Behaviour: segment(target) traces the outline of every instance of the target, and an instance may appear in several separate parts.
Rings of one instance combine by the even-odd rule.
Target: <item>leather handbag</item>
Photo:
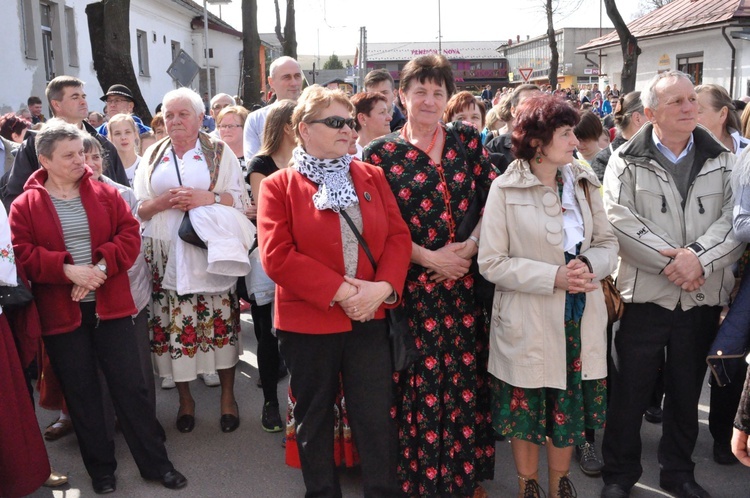
[[[386,309],[386,320],[389,332],[389,339],[394,371],[400,372],[405,370],[419,358],[420,353],[416,345],[415,339],[409,328],[408,319],[402,304],[396,308]],[[350,227],[364,251],[375,271],[377,271],[377,265],[372,255],[368,245],[354,223],[346,212],[342,210],[340,213]]]
[[[29,303],[33,300],[33,295],[20,277],[17,277],[17,286],[8,286],[4,285],[0,286],[0,306],[4,307],[18,307],[23,306]]]
[[[207,249],[207,246],[204,240],[199,237],[193,226],[188,212],[186,212],[181,221],[178,231],[178,235],[183,241],[187,243],[203,249]],[[181,175],[174,150],[172,150],[172,154],[179,183],[182,187]]]
[[[603,293],[608,316],[608,325],[611,325],[621,319],[624,312],[625,307],[620,293],[616,286],[615,282],[610,274],[600,281],[600,283]],[[593,217],[593,211],[591,203],[588,182],[584,183],[583,187],[585,198]]]

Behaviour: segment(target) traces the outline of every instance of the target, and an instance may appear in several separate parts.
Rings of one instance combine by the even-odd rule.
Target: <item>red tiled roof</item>
[[[637,39],[690,30],[739,18],[750,18],[750,0],[673,0],[672,2],[637,19],[628,24],[628,28]],[[619,43],[619,38],[616,31],[612,31],[607,35],[597,38],[578,48],[579,52],[605,47]]]

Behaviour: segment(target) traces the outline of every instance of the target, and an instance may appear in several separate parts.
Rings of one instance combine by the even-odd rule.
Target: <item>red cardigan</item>
[[[261,260],[266,273],[276,284],[275,326],[281,330],[302,333],[319,334],[352,331],[352,322],[338,304],[331,306],[331,301],[344,280],[345,270],[341,231],[340,216],[331,210],[319,210],[314,207],[312,197],[319,187],[292,168],[286,168],[264,179],[258,204],[258,235]],[[354,159],[349,167],[363,218],[363,235],[378,266],[377,274],[361,247],[359,251],[356,278],[368,281],[385,281],[390,283],[400,298],[412,252],[410,231],[402,218],[395,199],[381,169]],[[374,317],[385,318],[385,305],[381,305]]]
[[[64,275],[63,264],[73,264],[72,256],[66,250],[61,224],[52,200],[43,185],[47,178],[47,172],[42,168],[32,174],[25,184],[24,191],[12,204],[9,217],[15,254],[32,284],[32,289],[39,312],[43,335],[51,335],[73,331],[81,324],[81,313],[79,304],[71,299],[73,283]],[[137,313],[131,294],[127,271],[133,264],[140,250],[140,228],[126,203],[114,187],[90,179],[91,172],[88,167],[80,184],[80,197],[89,222],[93,263],[103,258],[107,265],[107,278],[104,284],[96,290],[96,311],[99,318],[107,320],[129,316]]]

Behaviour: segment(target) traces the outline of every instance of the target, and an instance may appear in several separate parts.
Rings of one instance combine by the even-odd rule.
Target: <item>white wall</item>
[[[640,91],[657,72],[667,69],[672,70],[677,69],[677,55],[703,52],[703,83],[713,83],[721,85],[729,91],[731,70],[731,49],[721,33],[721,28],[714,28],[707,30],[681,34],[674,34],[658,39],[642,40],[638,42],[642,52],[638,59],[636,89]],[[736,49],[735,76],[733,98],[740,98],[746,94],[746,86],[750,73],[750,42],[739,40],[731,40]],[[617,46],[603,50],[602,67],[608,78],[602,78],[603,84],[621,83],[622,57],[619,44]],[[664,64],[666,60],[665,56],[669,57],[669,65]]]
[[[149,108],[153,111],[166,92],[177,86],[166,72],[172,61],[171,40],[175,41],[203,67],[203,29],[192,31],[189,23],[196,14],[181,8],[170,0],[132,0],[130,23],[130,50],[136,74],[138,70],[136,30],[146,31],[148,42],[149,76],[138,76],[139,86]],[[38,0],[26,2],[35,6],[32,12],[36,16],[31,22],[39,56],[36,60],[28,59],[24,52],[24,39],[20,5],[26,0],[3,0],[3,17],[7,20],[0,31],[0,40],[4,49],[0,53],[0,65],[6,75],[0,89],[0,112],[17,111],[31,94],[43,99],[45,115],[50,115],[44,92],[47,84],[41,42],[41,33]],[[57,75],[67,74],[85,80],[90,110],[102,111],[104,105],[99,99],[106,90],[99,87],[93,67],[85,6],[92,0],[51,0],[61,18],[55,54]],[[214,49],[214,56],[210,63],[216,70],[217,91],[236,94],[240,75],[239,54],[242,48],[241,38],[209,29],[209,47]],[[76,36],[78,65],[73,66],[67,52],[67,36]],[[65,6],[73,9],[75,21],[75,34],[67,31],[64,18]],[[192,86],[197,90],[199,80],[196,76]],[[8,22],[17,18],[19,22]]]

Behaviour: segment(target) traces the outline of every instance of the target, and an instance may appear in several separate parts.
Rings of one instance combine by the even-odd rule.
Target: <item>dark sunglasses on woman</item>
[[[351,118],[345,118],[338,116],[331,116],[323,119],[315,120],[310,121],[310,123],[321,123],[325,125],[330,128],[337,129],[341,129],[345,125],[349,126],[349,128],[353,130],[355,127],[356,123],[355,119]]]

